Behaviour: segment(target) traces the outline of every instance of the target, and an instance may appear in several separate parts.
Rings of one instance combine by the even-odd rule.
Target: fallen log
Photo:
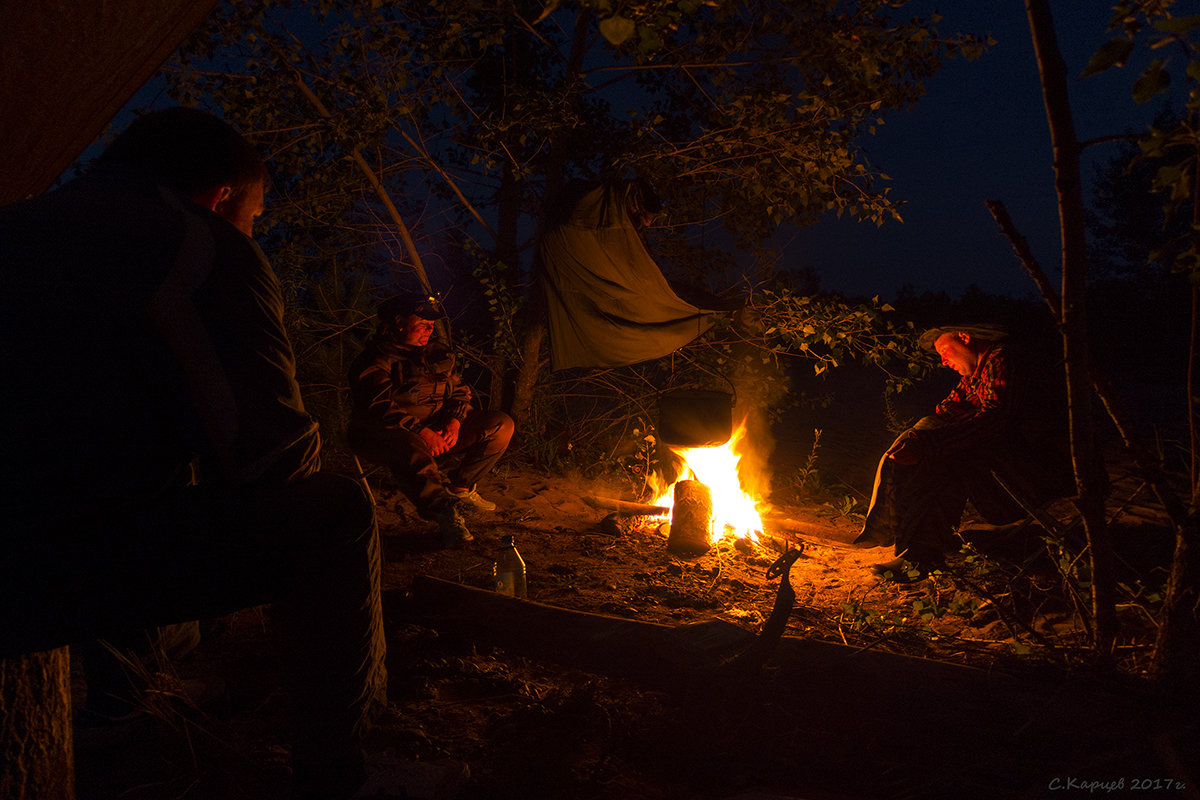
[[[1183,728],[1176,708],[1148,702],[1145,692],[1114,692],[1074,677],[1018,679],[991,666],[985,669],[783,635],[770,658],[771,668],[749,681],[719,667],[755,637],[732,624],[714,621],[676,627],[572,611],[424,576],[416,579],[405,606],[444,636],[581,669],[589,673],[626,677],[650,687],[667,689],[684,700],[682,710],[721,747],[733,747],[757,731],[786,731],[795,785],[824,776],[837,785],[839,798],[897,796],[894,775],[911,776],[912,796],[928,796],[928,776],[971,775],[975,797],[1042,796],[1049,781],[1109,762],[1114,754],[1160,768],[1180,785],[1193,786],[1194,777],[1160,764],[1153,742],[1168,734],[1181,747],[1195,742],[1195,724]],[[987,748],[962,748],[964,729]],[[1045,742],[1072,741],[1069,754],[1045,746]],[[872,770],[861,769],[863,748],[872,749]],[[981,764],[994,767],[985,778],[974,778]],[[828,769],[833,761],[851,766],[836,773]],[[1131,743],[1114,752],[1115,742]],[[751,724],[729,725],[729,719]]]
[[[596,673],[625,678],[650,687],[674,691],[694,689],[714,680],[719,684],[729,673],[723,668],[738,665],[740,654],[757,661],[761,654],[754,649],[758,636],[732,623],[717,619],[681,625],[668,625],[574,610],[501,595],[495,592],[423,575],[415,577],[411,594],[412,608],[444,636],[457,636],[477,645],[493,645],[529,658],[542,659]],[[898,683],[928,676],[934,686],[947,685],[956,680],[1010,681],[1009,677],[968,667],[781,635],[770,659],[783,674],[829,689],[829,680],[855,690],[849,696],[867,695],[864,686],[878,687],[883,694]],[[891,706],[880,702],[880,708],[892,715]]]
[[[848,547],[861,533],[859,526],[823,524],[819,522],[797,520],[790,517],[774,515],[768,515],[763,518],[765,532],[769,535],[774,535],[798,542],[835,547]]]
[[[561,662],[565,659],[587,669],[616,674],[669,689],[694,688],[708,681],[750,678],[760,670],[779,644],[796,598],[789,582],[789,571],[803,549],[792,550],[778,558],[765,577],[782,579],[772,613],[758,637],[731,623],[715,619],[681,626],[641,622],[539,604],[426,576],[418,576],[412,589],[418,605],[453,615],[460,626],[465,620],[482,625],[485,631],[502,631],[507,647],[517,646]]]
[[[614,499],[591,496],[583,496],[583,501],[591,507],[600,510],[612,511],[621,516],[662,516],[670,513],[670,507],[624,501]]]
[[[453,623],[455,632],[508,649],[605,674],[616,675],[663,689],[679,689],[685,676],[708,673],[745,650],[755,640],[755,635],[727,621],[711,620],[676,627],[572,610],[503,596],[496,593],[427,576],[416,577],[411,594],[417,609]]]

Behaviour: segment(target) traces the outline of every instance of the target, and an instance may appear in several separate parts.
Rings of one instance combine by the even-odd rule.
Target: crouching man
[[[887,579],[904,580],[937,567],[954,544],[954,535],[968,500],[989,523],[1002,524],[1020,520],[1026,513],[996,478],[1019,493],[1026,502],[1038,504],[1073,493],[1074,485],[1068,446],[1065,407],[1060,390],[1029,352],[1005,343],[1007,332],[1000,326],[985,324],[934,328],[921,335],[920,346],[939,354],[942,364],[958,372],[962,379],[931,415],[923,418],[897,438],[881,459],[864,528],[854,545],[861,547],[894,545],[896,558],[872,568]]]
[[[460,514],[461,506],[491,512],[497,505],[477,494],[476,482],[489,472],[506,451],[514,430],[513,420],[502,411],[471,410],[471,390],[454,370],[454,355],[440,345],[430,345],[436,322],[442,315],[426,297],[403,295],[386,300],[378,309],[378,330],[349,368],[352,408],[348,436],[351,448],[363,459],[389,467],[401,488],[422,518],[437,522],[444,546],[455,547],[473,539]],[[456,467],[444,473],[442,464],[450,457],[462,456]]]

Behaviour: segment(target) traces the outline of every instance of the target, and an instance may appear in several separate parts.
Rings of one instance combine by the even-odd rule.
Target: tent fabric
[[[0,52],[0,147],[8,156],[0,162],[0,206],[42,193],[96,139],[103,129],[172,52],[209,14],[217,0],[132,0],[89,2],[74,0],[31,0],[24,2],[2,2],[6,24],[5,42]]]
[[[572,210],[568,219],[544,234],[539,248],[547,302],[552,368],[558,370],[573,367],[613,367],[638,363],[668,355],[705,332],[716,321],[718,314],[683,301],[672,289],[648,251],[629,214],[625,194],[626,184],[603,184],[586,193]]]

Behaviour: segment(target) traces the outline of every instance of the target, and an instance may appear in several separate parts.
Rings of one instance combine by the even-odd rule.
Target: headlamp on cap
[[[431,295],[398,295],[383,302],[378,308],[377,312],[382,324],[386,324],[398,319],[413,316],[426,320],[435,321],[442,318],[444,314],[436,297]]]

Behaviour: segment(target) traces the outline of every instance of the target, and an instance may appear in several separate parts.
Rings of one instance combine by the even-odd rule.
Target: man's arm
[[[1003,444],[1028,389],[1029,374],[1021,358],[1002,348],[996,348],[988,354],[977,376],[968,385],[965,381],[959,386],[960,402],[948,408],[956,413],[949,419],[949,424],[937,428],[918,432],[916,437],[921,451],[933,454],[999,446]]]
[[[386,356],[376,351],[373,358],[367,353],[353,366],[350,382],[356,405],[356,413],[389,430],[405,430],[420,437],[431,454],[437,456],[451,449],[457,441],[458,420],[452,419],[451,424],[435,430],[421,421],[431,416],[442,403],[442,396],[438,388],[448,384],[425,377],[419,366],[398,355]]]
[[[174,266],[152,297],[149,310],[186,376],[188,393],[201,425],[202,460],[209,479],[236,485],[285,483],[314,473],[319,467],[320,440],[315,421],[306,413],[296,379],[294,355],[283,324],[283,303],[278,281],[258,246],[224,220],[188,209],[184,212],[186,233]]]
[[[416,381],[405,381],[405,363],[377,355],[374,359],[355,364],[356,370],[350,377],[350,387],[356,403],[356,413],[385,429],[401,429],[416,433],[421,427],[418,416],[413,412],[419,403]]]

